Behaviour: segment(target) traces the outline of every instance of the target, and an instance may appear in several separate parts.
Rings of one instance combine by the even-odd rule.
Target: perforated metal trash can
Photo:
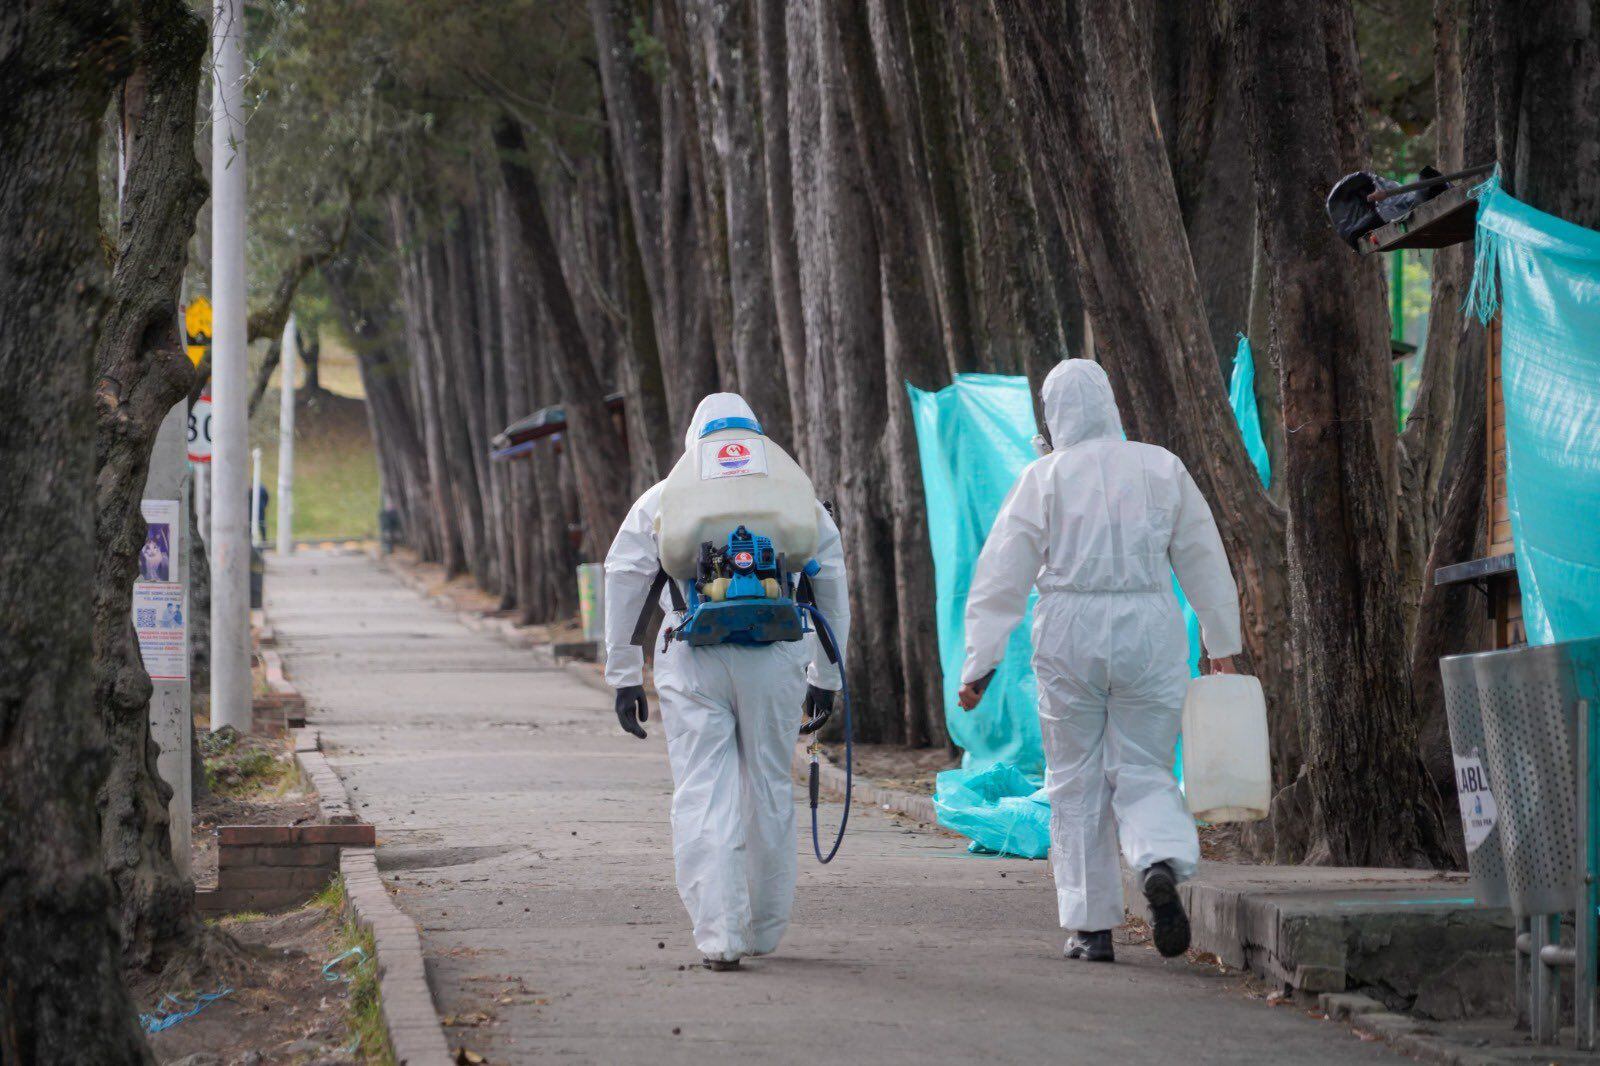
[[[1488,772],[1474,654],[1442,658],[1441,669],[1461,817],[1468,848],[1468,864],[1471,888],[1478,905],[1489,907],[1508,907],[1510,899],[1502,850],[1495,785]]]
[[[1494,783],[1499,832],[1511,908],[1519,915],[1559,914],[1573,911],[1580,859],[1576,834],[1576,763],[1577,695],[1569,657],[1564,645],[1509,649],[1472,656],[1479,697],[1489,780]]]

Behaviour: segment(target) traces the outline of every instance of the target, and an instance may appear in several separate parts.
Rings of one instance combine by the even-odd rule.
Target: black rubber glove
[[[649,712],[644,688],[641,684],[616,689],[615,709],[620,724],[624,731],[642,739],[647,738],[647,734],[640,723],[648,720]]]
[[[803,707],[806,719],[800,730],[800,735],[810,735],[820,729],[831,717],[835,692],[808,685]]]

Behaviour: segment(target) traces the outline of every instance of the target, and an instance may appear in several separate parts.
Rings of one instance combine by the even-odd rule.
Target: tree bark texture
[[[94,354],[112,286],[97,239],[97,157],[103,120],[115,86],[129,70],[133,25],[128,4],[27,0],[0,10],[0,228],[0,406],[8,415],[0,425],[0,930],[0,1059],[9,1064],[87,1061],[110,1064],[152,1062],[123,984],[111,885],[100,859],[100,833],[94,799],[111,761],[95,705],[93,626],[96,590]]]
[[[1417,754],[1417,722],[1411,697],[1393,548],[1394,483],[1388,392],[1373,380],[1388,377],[1387,340],[1381,321],[1362,305],[1373,298],[1372,264],[1341,245],[1307,188],[1325,188],[1350,168],[1360,103],[1351,74],[1353,24],[1348,4],[1335,0],[1316,19],[1274,3],[1252,2],[1242,8],[1238,49],[1252,58],[1243,88],[1245,118],[1253,145],[1257,213],[1268,260],[1272,347],[1278,364],[1288,436],[1285,470],[1289,505],[1288,547],[1295,650],[1301,673],[1305,789],[1311,803],[1306,861],[1340,865],[1429,865],[1450,861],[1450,849],[1439,800]]]
[[[124,168],[111,303],[96,348],[96,525],[98,550],[94,600],[95,698],[113,758],[99,795],[103,856],[117,896],[125,959],[134,965],[158,970],[179,953],[197,949],[203,928],[192,903],[192,886],[179,875],[171,853],[167,807],[172,789],[156,772],[158,749],[149,730],[151,688],[132,623],[132,593],[147,528],[140,505],[156,434],[170,409],[187,396],[195,372],[186,353],[178,309],[188,242],[207,192],[194,149],[196,100],[206,39],[204,23],[177,0],[140,0],[135,6],[138,59],[120,94]]]

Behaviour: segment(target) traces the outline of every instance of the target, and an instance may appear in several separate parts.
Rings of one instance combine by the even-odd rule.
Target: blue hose
[[[827,620],[814,603],[802,603],[826,637],[829,645],[834,648],[840,673],[844,723],[846,785],[842,818],[836,839],[825,858],[822,854],[818,821],[818,804],[820,788],[819,769],[814,755],[810,768],[809,787],[813,844],[817,860],[824,865],[831,862],[838,852],[848,823],[853,780],[853,730],[850,702],[843,650],[839,645]]]

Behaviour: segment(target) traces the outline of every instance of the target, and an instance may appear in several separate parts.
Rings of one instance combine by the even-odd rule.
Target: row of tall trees
[[[1419,416],[1402,441],[1393,424],[1383,272],[1339,243],[1321,213],[1321,193],[1343,173],[1373,166],[1368,131],[1381,124],[1360,65],[1358,11],[1346,0],[1322,0],[1312,18],[1267,4],[943,4],[898,0],[731,3],[714,0],[592,0],[460,12],[443,36],[434,22],[324,15],[375,50],[404,55],[427,24],[429,62],[406,64],[383,91],[396,112],[432,116],[367,219],[393,256],[352,258],[337,289],[344,319],[367,328],[363,354],[388,497],[420,553],[475,577],[531,622],[571,611],[571,562],[599,558],[629,498],[667,470],[697,398],[716,388],[741,392],[837,507],[852,572],[852,682],[866,739],[915,745],[945,743],[931,556],[906,385],[936,389],[967,370],[1023,374],[1036,384],[1060,357],[1091,354],[1108,367],[1131,433],[1179,453],[1217,510],[1245,600],[1247,663],[1269,689],[1281,813],[1254,844],[1287,860],[1449,863],[1455,846],[1439,798],[1451,775],[1424,757],[1442,710],[1427,664],[1473,638],[1458,601],[1420,593],[1457,473],[1479,383],[1456,353],[1482,343],[1441,303],[1439,357],[1428,359]],[[1234,428],[1225,396],[1235,333],[1249,329],[1262,359],[1259,391],[1277,483],[1263,491]],[[1471,18],[1439,0],[1435,66],[1452,79],[1433,124],[1441,158],[1460,155],[1467,103],[1461,44]],[[489,461],[490,440],[509,421],[547,403],[562,405],[568,433],[510,464]],[[1430,24],[1410,12],[1366,30],[1373,37]],[[624,395],[625,442],[602,403],[612,388]],[[1477,514],[1464,501],[1449,532],[1458,542]],[[1375,780],[1384,802],[1353,802]],[[1446,257],[1447,285],[1466,260]],[[1499,17],[1482,4],[1475,26]]]

